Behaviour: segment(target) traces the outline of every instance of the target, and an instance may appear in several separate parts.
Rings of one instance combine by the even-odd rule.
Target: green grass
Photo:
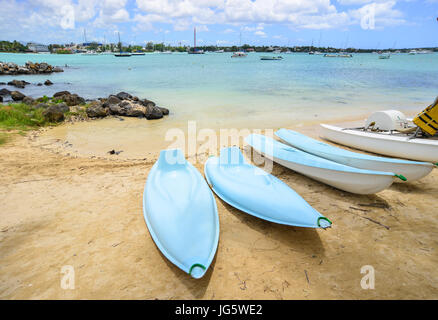
[[[18,130],[25,131],[50,124],[43,118],[42,113],[43,109],[34,109],[30,106],[22,103],[16,103],[18,104],[0,105],[0,128],[7,130]]]

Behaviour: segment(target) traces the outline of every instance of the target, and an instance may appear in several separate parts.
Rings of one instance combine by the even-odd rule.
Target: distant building
[[[49,49],[47,45],[40,44],[36,43],[28,43],[27,45],[30,51],[31,50],[33,52],[49,52]]]

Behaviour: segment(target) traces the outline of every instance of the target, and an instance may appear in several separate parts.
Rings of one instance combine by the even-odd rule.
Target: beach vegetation
[[[44,103],[45,103],[49,102],[50,98],[45,95],[44,96],[37,99],[37,102]],[[61,101],[62,103],[62,100]]]
[[[19,42],[14,40],[13,42],[7,41],[0,41],[0,52],[8,52],[17,53],[24,52],[28,51],[28,47],[24,45]]]
[[[22,103],[15,103],[11,104],[5,105],[0,104],[0,128],[7,130],[19,130],[24,131],[50,124],[45,120],[42,114],[43,110],[42,108],[36,109],[26,104]]]

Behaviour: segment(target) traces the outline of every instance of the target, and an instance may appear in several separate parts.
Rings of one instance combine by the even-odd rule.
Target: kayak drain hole
[[[206,269],[202,264],[196,263],[192,265],[189,271],[189,273],[193,278],[197,279],[201,278],[204,274]]]
[[[332,223],[328,218],[324,217],[319,217],[317,221],[317,223],[318,227],[325,228],[323,229],[330,227],[331,227]]]

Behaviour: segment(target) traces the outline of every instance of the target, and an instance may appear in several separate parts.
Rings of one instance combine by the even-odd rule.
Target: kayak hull
[[[204,170],[206,179],[213,190],[220,198],[232,206],[244,212],[259,218],[272,222],[292,226],[316,228],[320,227],[325,228],[330,226],[331,222],[312,207],[300,196],[286,184],[277,178],[256,167],[246,162],[238,147],[223,148],[219,157],[210,157],[205,164]]]
[[[358,194],[371,194],[379,192],[387,188],[393,183],[395,174],[391,172],[381,172],[361,169],[343,165],[326,159],[309,154],[266,137],[256,134],[252,134],[244,140],[258,152],[267,158],[301,174],[341,190]]]
[[[312,168],[274,157],[273,161],[278,163],[292,170],[300,173],[308,177],[341,190],[347,191],[352,193],[365,195],[377,193],[386,189],[391,186],[394,181],[393,176],[385,176],[367,175],[356,173],[345,172],[340,175],[339,173],[333,170],[329,170],[322,168]]]
[[[144,191],[143,202],[144,217],[149,231],[155,243],[165,257],[181,269],[195,278],[201,278],[206,272],[214,257],[217,248],[219,236],[219,219],[215,200],[211,191],[199,171],[186,161],[180,150],[162,150],[158,160],[152,168],[148,176]]]
[[[301,150],[326,159],[346,165],[358,168],[378,171],[391,172],[402,175],[407,178],[407,181],[414,181],[422,178],[429,174],[433,169],[433,164],[428,162],[421,162],[406,160],[380,157],[353,152],[333,146],[327,144],[313,139],[294,131],[285,129],[280,129],[275,133],[280,139],[293,146]],[[397,178],[396,182],[403,182]]]
[[[438,163],[438,140],[434,139],[430,140],[414,138],[410,140],[406,137],[370,132],[351,130],[343,130],[343,128],[329,125],[321,124],[321,129],[320,136],[325,139],[331,141],[347,146],[362,150],[384,155],[401,158],[434,163]]]

